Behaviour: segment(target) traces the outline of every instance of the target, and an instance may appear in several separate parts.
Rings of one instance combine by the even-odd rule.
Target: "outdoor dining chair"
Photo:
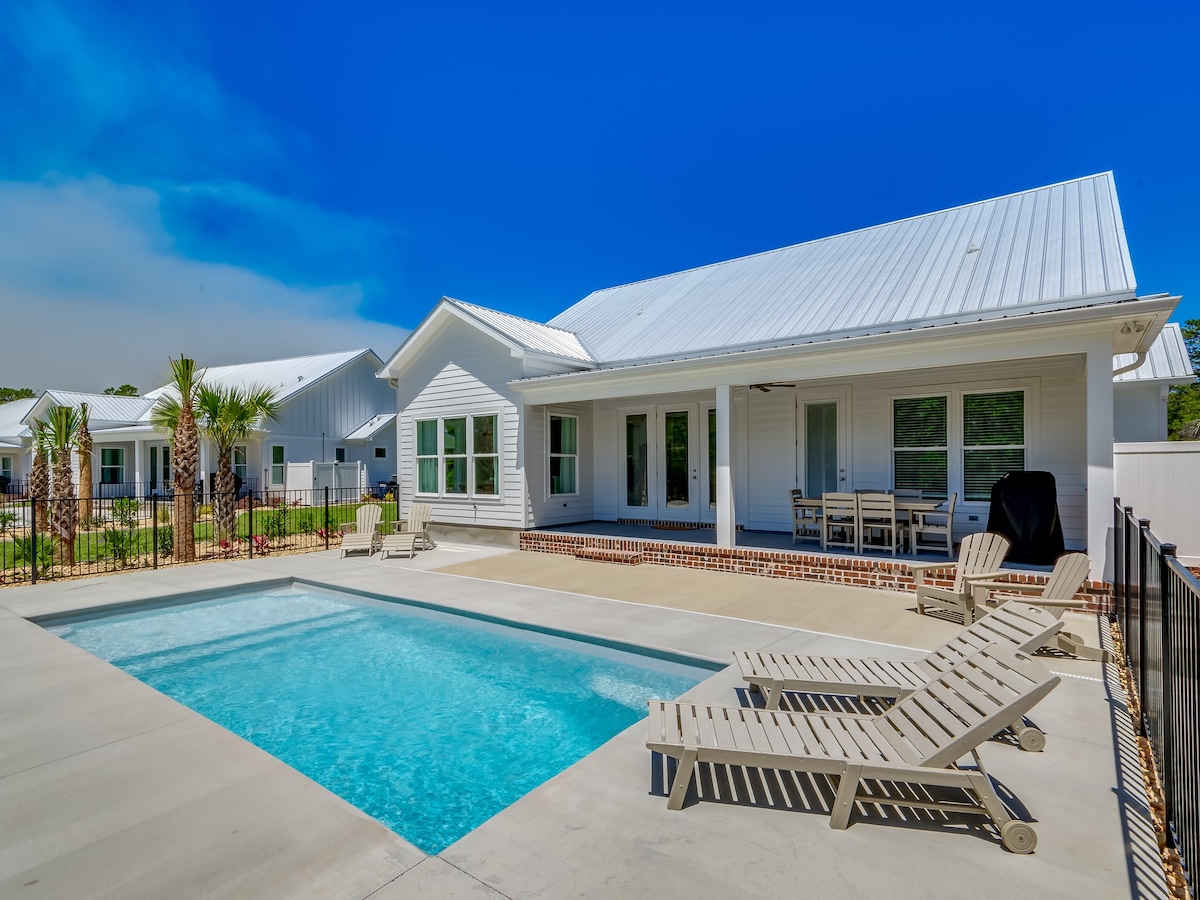
[[[822,535],[821,520],[821,508],[810,505],[805,505],[800,502],[804,499],[802,489],[791,489],[790,494],[793,521],[792,540],[793,545],[799,540],[820,540]]]
[[[822,495],[823,503],[823,515],[821,535],[822,551],[833,547],[841,547],[858,553],[858,495],[854,493],[828,492]]]

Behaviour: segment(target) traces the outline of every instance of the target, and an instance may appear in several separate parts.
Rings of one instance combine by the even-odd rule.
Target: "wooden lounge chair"
[[[649,701],[649,749],[680,761],[668,797],[668,809],[681,810],[697,761],[831,775],[839,780],[829,822],[834,829],[845,829],[857,801],[989,816],[998,828],[1003,846],[1016,854],[1033,852],[1037,835],[1029,824],[1014,819],[998,796],[980,760],[977,747],[1007,723],[1026,714],[1057,685],[1061,679],[1012,646],[991,645],[954,666],[880,715],[811,714],[738,707],[705,706],[686,702]],[[968,796],[962,802],[931,797],[919,800],[894,792],[859,795],[858,786],[863,779],[961,789]],[[976,768],[961,768],[957,762],[968,754],[974,758]]]
[[[784,691],[830,694],[844,694],[889,699],[907,696],[982,648],[993,643],[1007,643],[1024,652],[1031,653],[1053,639],[1063,624],[1052,612],[1027,603],[1011,602],[984,616],[943,645],[917,660],[814,656],[763,651],[734,651],[734,656],[744,681],[763,692],[766,709],[778,709]],[[1005,724],[1011,727],[1021,749],[1040,752],[1045,746],[1045,736],[1039,729],[1019,719]]]
[[[418,535],[418,549],[431,549],[437,546],[429,535],[427,530],[432,512],[431,504],[422,502],[414,502],[410,504],[408,516],[406,520],[394,522],[393,526],[396,533],[414,533]]]
[[[382,558],[389,558],[392,553],[403,553],[411,559],[415,555],[420,535],[414,532],[401,532],[382,536],[380,548]]]
[[[971,625],[973,604],[968,579],[984,580],[997,578],[1004,574],[999,570],[1010,546],[1008,539],[1000,535],[987,532],[981,532],[966,536],[961,545],[958,563],[951,567],[943,563],[914,563],[910,566],[915,582],[918,613],[924,614],[926,606],[934,606],[961,613],[965,625]],[[926,579],[929,570],[953,568],[955,577],[951,588],[938,587]]]
[[[1045,608],[1060,618],[1066,610],[1085,610],[1088,602],[1074,599],[1090,572],[1090,560],[1086,554],[1075,552],[1064,554],[1058,558],[1045,585],[1023,584],[997,580],[971,580],[973,609],[979,611],[993,605],[1003,609],[1017,601]],[[1088,646],[1082,637],[1065,631],[1060,631],[1047,641],[1047,646],[1078,657],[1107,663],[1115,661],[1110,651]]]
[[[377,529],[382,513],[381,507],[377,504],[364,504],[357,509],[355,524],[347,523],[342,526],[344,531],[341,546],[341,556],[343,557],[348,553],[365,551],[369,556],[375,552],[378,538]]]

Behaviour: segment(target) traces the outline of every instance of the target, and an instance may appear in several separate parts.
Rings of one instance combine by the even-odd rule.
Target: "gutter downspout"
[[[1147,355],[1147,350],[1137,352],[1135,361],[1112,372],[1114,378],[1120,375],[1138,368],[1145,362]]]

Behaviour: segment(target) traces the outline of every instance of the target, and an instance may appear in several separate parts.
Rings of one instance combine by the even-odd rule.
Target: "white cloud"
[[[287,284],[242,267],[190,259],[179,252],[161,217],[159,193],[149,188],[120,185],[98,176],[87,179],[34,183],[0,181],[0,385],[96,390],[130,381],[144,391],[165,381],[168,358],[182,353],[207,366],[372,346],[385,359],[408,332],[402,328],[364,319],[355,311],[363,292],[358,284],[309,285]]]

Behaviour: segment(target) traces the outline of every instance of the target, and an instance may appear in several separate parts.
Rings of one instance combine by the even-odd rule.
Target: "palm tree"
[[[195,510],[194,487],[198,466],[199,438],[195,414],[195,404],[204,372],[197,373],[195,361],[182,356],[178,360],[171,358],[171,386],[178,396],[167,394],[152,411],[151,421],[156,428],[169,434],[173,444],[174,482],[174,541],[173,555],[177,562],[191,562],[195,559],[194,530]]]
[[[35,532],[42,531],[46,528],[46,517],[47,503],[50,493],[50,473],[47,452],[47,436],[44,423],[40,420],[34,420],[31,426],[34,450],[34,456],[30,475],[28,493],[32,501],[33,528]]]
[[[93,498],[92,465],[93,441],[88,427],[89,421],[89,408],[87,403],[81,403],[79,410],[80,422],[77,443],[80,460],[79,491],[80,496],[79,513],[80,520],[87,526],[93,516],[92,502]]]
[[[74,545],[79,513],[71,465],[72,452],[77,448],[80,425],[80,414],[76,408],[68,406],[53,406],[48,410],[44,423],[53,471],[52,495],[53,503],[50,513],[50,529],[61,546],[61,561],[64,566],[73,566],[75,561]]]
[[[265,422],[277,419],[280,405],[276,391],[272,388],[253,386],[244,389],[235,387],[217,388],[201,386],[196,404],[200,428],[204,436],[213,444],[218,460],[215,490],[215,512],[216,532],[219,538],[228,539],[233,537],[236,499],[232,455],[235,445],[246,440],[250,433]]]

